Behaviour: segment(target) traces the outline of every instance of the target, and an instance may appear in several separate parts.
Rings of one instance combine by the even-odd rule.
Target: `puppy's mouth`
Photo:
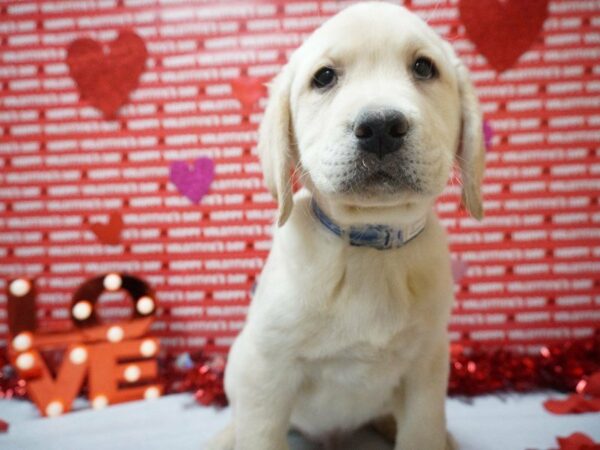
[[[390,174],[383,170],[378,170],[364,179],[365,184],[369,185],[386,184],[386,183],[390,184],[395,182],[395,178]]]
[[[407,191],[414,193],[423,193],[424,189],[422,183],[416,175],[414,170],[409,169],[406,165],[400,162],[384,164],[378,162],[369,164],[361,162],[357,166],[348,179],[342,188],[356,193],[360,192],[370,196],[386,194],[396,194]]]

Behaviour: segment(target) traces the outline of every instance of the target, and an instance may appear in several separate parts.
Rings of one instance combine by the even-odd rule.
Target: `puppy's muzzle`
[[[363,151],[375,154],[381,159],[386,155],[395,152],[399,150],[409,129],[409,124],[407,119],[404,114],[399,111],[392,109],[364,109],[359,112],[353,128],[354,134],[357,139],[359,149]]]

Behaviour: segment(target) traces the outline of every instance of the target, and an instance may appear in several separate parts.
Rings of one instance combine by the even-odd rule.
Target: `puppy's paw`
[[[226,428],[221,431],[218,435],[213,438],[204,446],[202,450],[235,450],[235,432],[233,424],[229,424]]]

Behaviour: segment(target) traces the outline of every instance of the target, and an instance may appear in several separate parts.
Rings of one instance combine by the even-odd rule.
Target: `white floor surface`
[[[0,449],[17,450],[201,450],[207,439],[224,426],[230,415],[230,411],[197,406],[190,394],[170,395],[157,400],[133,402],[112,406],[102,410],[83,409],[57,418],[40,418],[34,406],[27,401],[0,400],[0,418],[10,423],[9,433],[0,434]],[[476,398],[471,404],[459,399],[449,399],[447,405],[449,428],[459,443],[461,450],[522,450],[559,448],[554,437],[569,435],[577,430],[585,433],[600,442],[600,413],[558,416],[546,412],[541,404],[549,394],[536,394],[520,395],[512,394],[504,396],[487,396]],[[361,431],[348,439],[340,450],[387,450],[392,449],[377,436],[367,431]],[[297,435],[290,435],[292,450],[319,450],[319,446],[305,441]]]

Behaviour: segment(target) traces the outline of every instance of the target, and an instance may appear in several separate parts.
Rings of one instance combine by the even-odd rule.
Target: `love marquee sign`
[[[28,395],[44,416],[57,416],[70,410],[73,401],[87,381],[88,396],[94,408],[101,408],[110,404],[139,399],[151,399],[161,396],[162,386],[156,381],[159,340],[145,336],[157,310],[153,291],[146,282],[132,275],[110,273],[87,280],[76,291],[72,299],[70,313],[74,328],[70,331],[58,333],[37,332],[35,297],[36,291],[32,280],[21,278],[12,280],[8,285],[8,317],[10,338],[9,356],[20,377],[26,380]],[[134,303],[133,316],[130,321],[113,324],[101,324],[95,309],[99,297],[105,291],[117,291],[122,289],[127,292]],[[54,377],[43,356],[45,351],[62,351],[62,360]]]

